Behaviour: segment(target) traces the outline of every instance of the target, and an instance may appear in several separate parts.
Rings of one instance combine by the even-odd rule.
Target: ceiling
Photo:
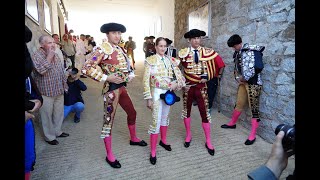
[[[152,9],[158,0],[64,0],[64,3],[69,14],[73,11],[92,12],[97,12],[101,11],[105,12],[120,13],[124,11],[129,12],[135,13],[139,13],[148,9]]]
[[[106,37],[99,30],[102,24],[109,22],[115,22],[123,24],[126,26],[127,30],[123,37],[126,39],[128,35],[135,34],[136,39],[143,39],[144,35],[143,33],[145,28],[148,24],[149,19],[154,15],[155,9],[159,0],[63,0],[68,16],[68,20],[66,23],[68,24],[68,28],[74,30],[75,34],[89,34],[95,37],[97,41]]]

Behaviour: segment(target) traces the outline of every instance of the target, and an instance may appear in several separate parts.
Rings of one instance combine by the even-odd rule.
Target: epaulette
[[[244,51],[249,50],[253,50],[261,52],[263,52],[265,48],[264,46],[254,45],[250,45],[247,43],[245,43],[242,48],[242,50],[246,50]]]
[[[180,62],[180,60],[176,58],[172,57],[170,58],[173,65],[175,66],[179,66]]]
[[[186,58],[184,57],[188,56],[190,50],[188,46],[187,48],[180,49],[178,53],[178,56],[181,58]]]
[[[204,52],[204,54],[212,54],[214,51],[212,48],[204,47],[203,46]]]
[[[156,55],[151,55],[153,56],[150,56],[146,58],[146,62],[150,65],[156,65],[157,59]]]
[[[106,41],[101,44],[101,49],[105,54],[109,55],[113,53],[114,49],[112,46],[109,42]]]

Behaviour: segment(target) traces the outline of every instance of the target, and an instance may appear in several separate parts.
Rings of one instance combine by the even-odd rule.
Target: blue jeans
[[[84,110],[85,106],[82,102],[78,102],[72,105],[68,106],[65,105],[64,108],[64,119],[68,116],[70,112],[74,112],[76,117],[79,119],[80,119],[81,112]]]
[[[35,163],[36,156],[35,151],[35,135],[33,123],[32,119],[28,119],[26,123],[25,124],[25,173],[27,173],[33,170],[33,166]]]

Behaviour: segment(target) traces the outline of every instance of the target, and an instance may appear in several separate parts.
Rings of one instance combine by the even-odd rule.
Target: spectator
[[[282,139],[283,139],[285,134],[284,131],[280,131],[276,137],[276,139],[272,146],[271,153],[265,165],[262,165],[248,174],[248,178],[251,180],[275,180],[279,179],[283,171],[287,166],[288,162],[288,155],[284,150],[282,143]],[[291,179],[295,179],[295,172],[294,170],[293,175],[289,175],[286,179],[288,180]]]
[[[76,48],[75,63],[75,67],[78,69],[82,69],[83,66],[85,62],[85,55],[87,52],[87,51],[85,43],[85,36],[86,35],[82,34],[80,35],[80,39],[78,39],[76,43]],[[82,78],[87,78],[83,75],[82,75],[80,71],[81,76],[80,74],[81,79]]]
[[[132,36],[129,36],[129,41],[126,41],[124,48],[127,50],[127,54],[129,58],[131,58],[132,62],[131,65],[132,63],[132,68],[135,69],[135,65],[134,52],[135,48],[136,50],[136,45],[135,41],[132,40]]]
[[[64,115],[63,114],[63,108],[64,102],[63,95],[64,91],[68,91],[68,87],[66,81],[67,79],[64,73],[64,69],[62,61],[58,57],[55,52],[56,47],[53,38],[47,35],[43,35],[39,37],[40,48],[33,54],[34,72],[34,78],[42,96],[44,102],[40,110],[40,118],[44,135],[45,141],[51,145],[56,145],[60,143],[55,139],[58,137],[66,137],[70,135],[61,130]]]
[[[149,36],[148,39],[147,47],[146,48],[147,54],[146,56],[148,57],[152,55],[156,54],[155,45],[156,44],[152,41],[156,38],[153,36]]]
[[[80,122],[81,112],[83,112],[84,108],[85,108],[84,103],[84,101],[82,97],[81,91],[85,91],[87,88],[85,84],[80,80],[78,74],[78,70],[77,68],[73,68],[73,69],[69,71],[69,76],[67,82],[69,88],[68,92],[64,92],[64,119],[68,116],[70,112],[74,112],[75,113],[74,118],[74,122],[76,123]]]
[[[43,99],[34,81],[33,80],[31,75],[33,67],[34,67],[33,64],[29,51],[27,47],[27,43],[31,41],[32,37],[32,33],[30,29],[26,26],[25,27],[25,77],[26,81],[25,96],[25,148],[25,180],[29,180],[31,175],[30,171],[31,172],[34,168],[33,167],[35,164],[36,157],[35,148],[35,133],[34,129],[33,120],[32,120],[35,116],[31,113],[33,113],[39,110],[43,103]]]
[[[64,34],[63,37],[63,41],[61,43],[63,51],[67,54],[67,57],[71,60],[72,64],[72,68],[76,67],[75,66],[75,55],[76,51],[75,46],[72,40],[71,41],[72,37],[73,36],[66,34]]]
[[[165,39],[167,43],[167,48],[165,54],[171,58],[172,57],[176,58],[177,56],[176,52],[177,52],[176,48],[173,46],[172,45],[172,40],[171,40],[167,38],[165,38]]]
[[[143,51],[145,54],[145,58],[147,58],[147,51],[146,47],[147,49],[148,39],[150,37],[146,36],[144,39],[145,41],[143,43]]]
[[[62,48],[62,44],[60,43],[60,39],[58,34],[53,34],[52,37],[54,40],[54,42],[56,46],[55,51],[57,54],[59,58],[62,62],[64,61],[63,54],[61,50]]]

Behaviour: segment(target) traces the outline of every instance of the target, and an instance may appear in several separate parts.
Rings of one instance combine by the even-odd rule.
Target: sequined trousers
[[[134,125],[136,121],[136,111],[133,105],[130,97],[125,86],[123,86],[119,88],[112,91],[107,92],[103,95],[104,101],[104,115],[103,120],[104,118],[101,134],[101,138],[109,137],[111,135],[111,131],[114,119],[118,104],[120,104],[120,105],[126,113],[127,115],[127,124],[130,125]]]
[[[192,104],[193,101],[196,101],[198,105],[198,107],[201,117],[203,123],[211,123],[211,116],[209,112],[208,111],[209,103],[208,105],[208,100],[207,87],[204,87],[200,88],[196,86],[191,86],[189,90],[188,91],[184,91],[183,98],[183,103],[182,118],[189,118],[190,116]]]
[[[170,111],[170,106],[165,103],[163,99],[160,99],[160,94],[163,94],[167,92],[167,90],[156,88],[151,88],[152,97],[153,104],[152,115],[151,124],[149,127],[148,133],[151,134],[158,134],[160,129],[160,126],[169,126],[169,120],[168,115]]]
[[[262,91],[262,85],[257,85],[245,83],[246,84],[240,84],[238,88],[237,96],[237,100],[235,105],[235,109],[240,112],[242,112],[247,104],[248,105],[249,105],[250,110],[251,108],[252,118],[256,118],[259,122],[260,120],[259,103],[261,91]]]

